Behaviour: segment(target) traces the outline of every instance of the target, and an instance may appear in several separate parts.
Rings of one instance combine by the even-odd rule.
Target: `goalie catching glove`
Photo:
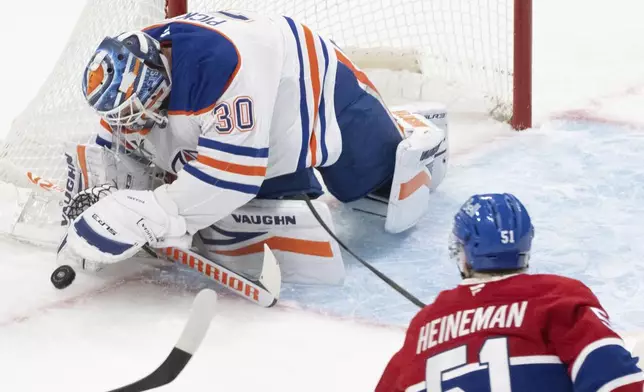
[[[100,192],[107,193],[115,189],[109,186],[99,186],[80,192],[74,199],[70,206],[81,208],[93,201],[94,203],[77,216],[70,225],[65,239],[58,254],[62,251],[76,260],[88,259],[102,263],[115,263],[132,257],[146,244],[155,248],[170,247],[189,248],[193,237],[187,233],[185,219],[178,215],[178,208],[167,194],[166,186],[162,186],[153,191],[117,190],[103,197]],[[73,212],[70,207],[68,214]]]

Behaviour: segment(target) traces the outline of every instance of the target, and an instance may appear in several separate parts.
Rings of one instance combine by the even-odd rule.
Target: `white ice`
[[[331,200],[339,235],[354,249],[423,300],[430,302],[439,290],[456,284],[459,278],[446,257],[445,242],[454,210],[472,193],[503,191],[514,192],[526,203],[533,217],[537,231],[532,260],[533,271],[560,273],[580,279],[593,288],[613,318],[616,327],[634,340],[644,328],[643,292],[644,218],[644,116],[640,113],[644,99],[643,5],[636,1],[535,0],[535,129],[519,134],[479,117],[453,126],[455,147],[449,176],[433,198],[430,213],[413,232],[395,236],[383,233],[380,218],[345,214],[346,208]],[[53,252],[1,239],[0,290],[0,389],[4,391],[104,391],[134,380],[156,367],[178,337],[196,291],[212,284],[189,272],[144,268],[134,264],[107,277],[79,276],[74,285],[61,292],[50,286],[49,275],[54,265]],[[161,390],[266,391],[371,391],[390,356],[402,342],[404,327],[416,309],[347,256],[348,279],[343,287],[318,288],[285,286],[281,304],[264,310],[221,292],[218,311],[204,343],[179,379]],[[36,93],[67,39],[84,1],[55,2],[28,0],[5,4],[0,36],[4,37],[0,77],[3,95],[0,135],[6,134],[10,121]]]

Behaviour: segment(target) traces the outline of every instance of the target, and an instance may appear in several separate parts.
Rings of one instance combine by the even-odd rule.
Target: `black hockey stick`
[[[168,356],[160,366],[147,376],[140,380],[131,384],[115,389],[108,392],[140,392],[150,390],[168,384],[174,380],[185,367],[200,345],[209,327],[211,320],[214,315],[217,296],[215,292],[208,289],[204,289],[198,293],[193,303],[191,314],[177,342]]]
[[[356,254],[341,241],[325,223],[313,205],[308,195],[304,194],[302,197],[316,219],[330,236],[346,251],[367,268],[392,288],[402,295],[412,303],[421,308],[427,306],[421,301],[379,270]]]

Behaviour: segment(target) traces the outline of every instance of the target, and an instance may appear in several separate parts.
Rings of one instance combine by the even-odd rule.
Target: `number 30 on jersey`
[[[241,132],[253,131],[255,125],[254,106],[252,99],[247,96],[241,96],[234,99],[232,104],[226,101],[218,103],[213,110],[215,118],[215,124],[214,126],[218,133],[223,134],[229,134],[235,129]]]

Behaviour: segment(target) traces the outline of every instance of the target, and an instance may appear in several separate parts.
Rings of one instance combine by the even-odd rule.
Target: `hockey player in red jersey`
[[[416,315],[409,326],[403,346],[388,363],[375,392],[463,391],[467,392],[598,391],[641,392],[643,388],[643,374],[618,334],[612,329],[606,312],[590,289],[579,281],[555,275],[526,273],[534,231],[528,212],[517,198],[509,194],[474,195],[463,205],[455,217],[450,243],[450,255],[455,258],[464,280],[455,288],[441,292],[433,303],[427,306]]]

